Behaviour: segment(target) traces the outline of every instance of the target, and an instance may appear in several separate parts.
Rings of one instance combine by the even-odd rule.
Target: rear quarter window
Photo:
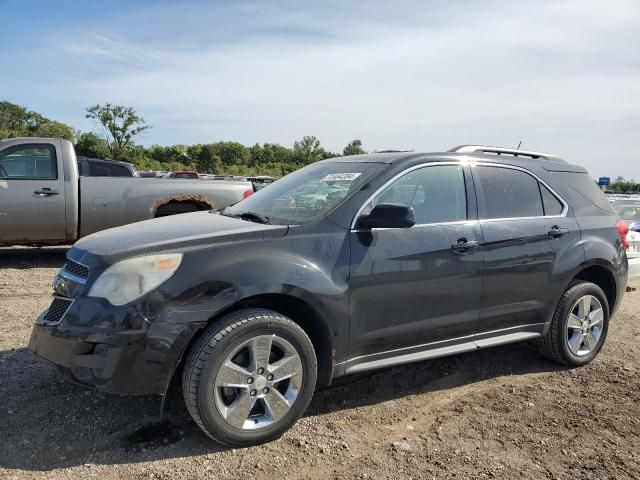
[[[552,175],[560,180],[587,200],[599,209],[609,213],[615,213],[609,202],[594,180],[587,173],[569,172],[553,172]]]

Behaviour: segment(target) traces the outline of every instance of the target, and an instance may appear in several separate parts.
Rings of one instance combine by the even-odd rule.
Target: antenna
[[[522,142],[522,140],[520,140],[516,149],[519,150],[521,146]]]

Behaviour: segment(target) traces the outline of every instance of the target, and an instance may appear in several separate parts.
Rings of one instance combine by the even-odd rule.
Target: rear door
[[[503,165],[478,163],[471,168],[477,192],[480,224],[484,240],[483,248],[485,264],[483,278],[483,292],[480,313],[478,343],[482,344],[482,338],[499,335],[525,335],[540,332],[553,309],[560,285],[566,280],[558,267],[561,258],[567,258],[563,251],[573,244],[580,231],[574,218],[567,216],[568,208],[565,202],[543,182],[530,172],[518,167]]]
[[[66,224],[63,168],[59,141],[50,143],[13,145],[0,151],[0,242],[5,244],[16,243],[37,243],[62,242],[66,240]]]

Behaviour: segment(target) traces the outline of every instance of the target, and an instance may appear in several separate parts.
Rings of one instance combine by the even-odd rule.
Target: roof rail
[[[501,155],[510,155],[518,157],[527,157],[535,159],[541,159],[562,162],[566,163],[566,161],[556,156],[545,153],[515,149],[511,149],[499,147],[476,145],[462,145],[450,149],[449,152],[462,153],[483,153]]]

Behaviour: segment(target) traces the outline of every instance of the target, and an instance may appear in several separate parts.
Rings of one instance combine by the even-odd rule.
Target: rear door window
[[[514,169],[494,166],[475,166],[474,171],[476,180],[479,185],[480,195],[480,218],[485,219],[512,218],[539,217],[544,215],[544,209],[538,181],[535,177],[523,171]]]

